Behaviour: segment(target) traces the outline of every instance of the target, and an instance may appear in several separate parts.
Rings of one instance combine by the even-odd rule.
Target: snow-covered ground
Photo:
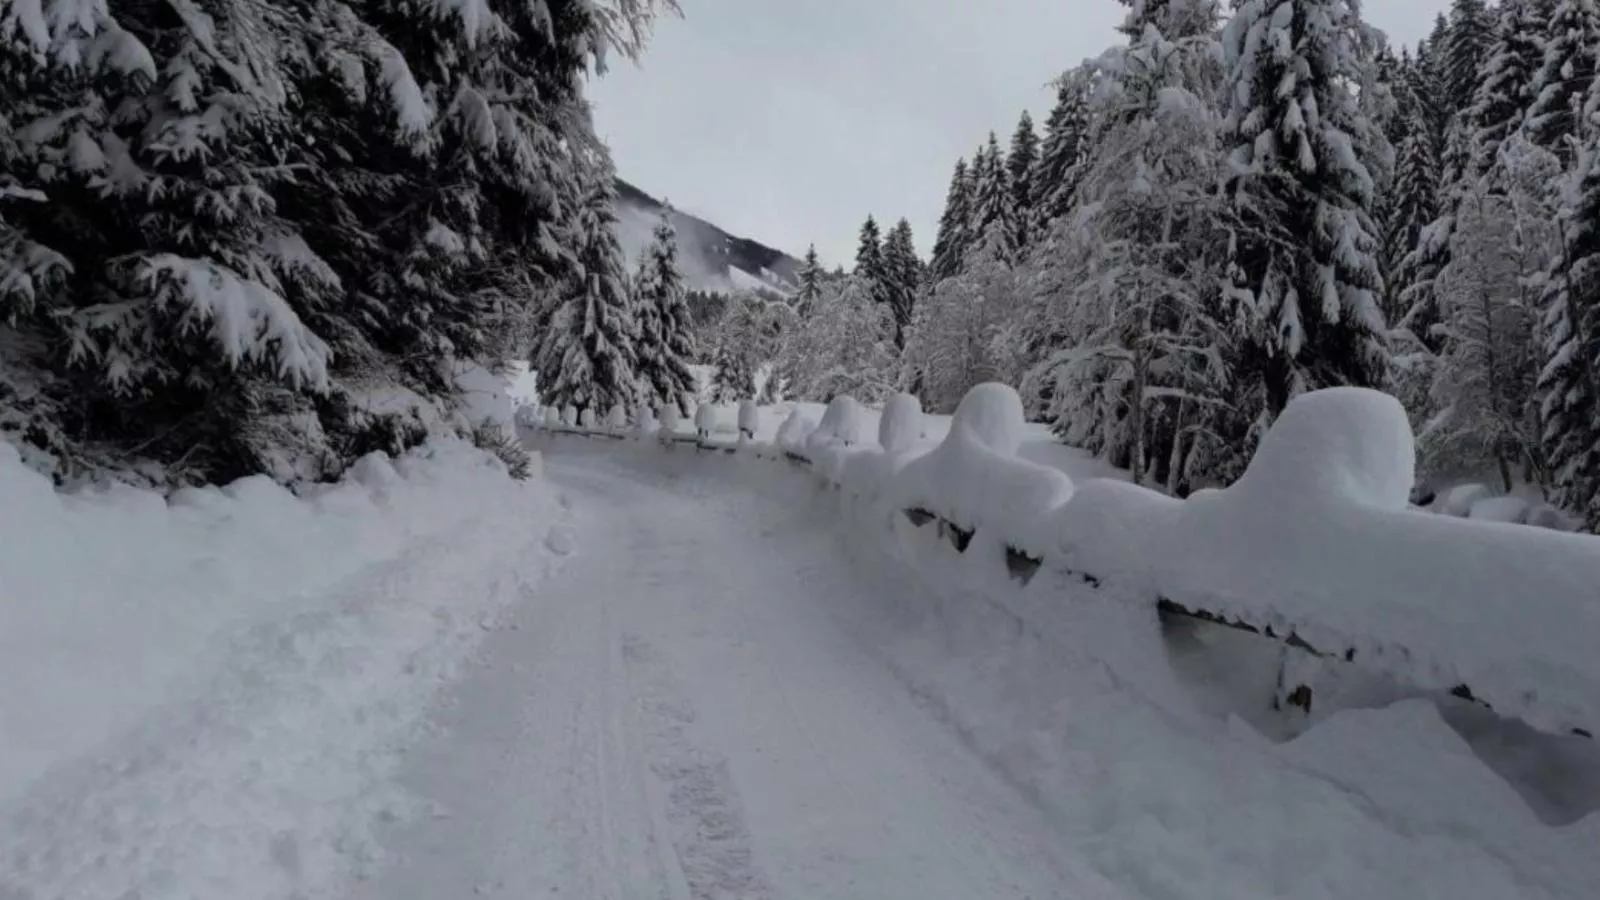
[[[591,527],[628,536],[606,547],[581,593],[606,598],[618,643],[637,633],[650,649],[629,690],[671,698],[674,740],[689,741],[695,758],[727,771],[702,792],[681,791],[686,804],[709,795],[721,811],[739,797],[732,858],[756,867],[762,889],[733,896],[882,897],[946,896],[919,879],[950,879],[951,896],[1007,896],[1002,886],[963,880],[970,869],[995,877],[968,853],[987,838],[930,800],[1002,776],[1040,816],[982,812],[1008,829],[989,836],[1015,843],[1015,821],[1029,826],[1028,853],[1005,862],[1014,880],[1048,869],[1075,879],[1033,896],[1380,898],[1578,898],[1599,882],[1600,756],[1585,738],[1546,738],[1458,703],[1402,690],[1322,712],[1310,730],[1271,731],[1274,643],[1229,632],[1227,658],[1202,645],[1220,638],[1159,624],[1153,611],[1049,570],[1020,588],[990,554],[955,554],[942,538],[901,521],[841,515],[841,495],[819,488],[812,475],[757,458],[551,437],[548,459],[579,508],[602,507]],[[451,869],[450,855],[482,834],[477,806],[413,832],[393,845],[421,856],[395,880],[467,878],[480,862]],[[676,807],[669,782],[652,825],[623,843],[646,862],[651,840],[685,839],[678,825],[696,815]],[[512,844],[486,893],[504,897],[550,881],[514,855]],[[877,757],[862,743],[894,742],[899,770],[858,781],[857,758],[871,773]],[[922,772],[928,757],[956,759],[955,738],[991,771],[970,775],[967,764],[940,762],[930,784]],[[648,710],[630,725],[641,732],[563,738],[650,746]],[[865,855],[895,869],[899,880],[867,881]],[[906,846],[941,841],[952,867],[920,845],[906,864]],[[452,881],[433,880],[412,896],[441,895]],[[833,880],[842,865],[857,870],[855,887]],[[541,722],[549,693],[520,719]],[[482,782],[467,795],[497,809]],[[434,760],[462,752],[449,738]],[[925,719],[899,711],[912,696]],[[846,805],[835,782],[862,799]],[[857,707],[866,700],[877,712],[865,721]],[[501,659],[539,659],[527,649]],[[598,820],[582,834],[608,835]],[[462,790],[454,780],[434,797]]]
[[[506,609],[526,601],[554,557],[544,547],[565,516],[541,482],[517,486],[497,460],[464,444],[440,443],[391,462],[377,455],[360,461],[347,480],[299,499],[261,477],[163,498],[131,490],[61,497],[0,441],[0,683],[0,850],[0,898],[324,898],[374,858],[371,821],[405,809],[388,776],[438,691]]]

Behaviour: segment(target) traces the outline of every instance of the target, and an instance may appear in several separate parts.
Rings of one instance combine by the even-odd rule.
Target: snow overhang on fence
[[[1374,390],[1340,388],[1308,393],[1288,405],[1237,485],[1179,500],[1123,482],[1096,478],[1076,485],[1059,471],[1017,457],[1024,419],[1016,391],[1002,384],[975,387],[959,405],[946,438],[933,448],[918,444],[926,422],[914,397],[898,397],[887,406],[874,442],[859,402],[837,397],[817,425],[797,408],[781,426],[773,443],[684,435],[670,406],[662,411],[661,431],[707,450],[745,449],[762,457],[787,458],[840,489],[854,509],[894,509],[918,527],[936,527],[956,552],[965,552],[975,539],[1002,546],[1010,573],[1026,582],[1043,566],[1151,603],[1164,614],[1195,618],[1265,635],[1308,652],[1347,661],[1416,686],[1476,700],[1546,731],[1592,735],[1600,718],[1600,538],[1518,525],[1451,518],[1414,510],[1407,503],[1415,466],[1413,434],[1398,401]]]

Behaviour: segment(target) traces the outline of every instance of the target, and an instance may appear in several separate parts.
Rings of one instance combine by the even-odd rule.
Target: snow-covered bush
[[[520,481],[529,479],[533,474],[532,458],[527,450],[515,436],[515,431],[508,431],[498,424],[492,421],[485,420],[472,431],[472,439],[475,446],[491,453],[505,464],[508,473],[515,479]]]

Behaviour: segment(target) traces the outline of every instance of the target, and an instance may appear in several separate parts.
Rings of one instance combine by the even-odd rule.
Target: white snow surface
[[[170,498],[126,488],[63,496],[20,462],[10,443],[0,442],[0,678],[11,686],[0,698],[0,897],[97,897],[237,898],[329,897],[376,857],[369,835],[373,820],[405,811],[389,780],[396,752],[423,721],[434,694],[505,608],[519,601],[544,575],[543,538],[561,515],[542,483],[517,485],[493,456],[454,441],[431,444],[392,462],[377,453],[358,462],[345,480],[298,498],[260,476],[217,488],[179,490]]]
[[[1346,898],[1585,898],[1600,875],[1600,813],[1550,826],[1484,758],[1491,751],[1424,699],[1329,713],[1298,739],[1275,743],[1238,719],[1199,706],[1143,593],[1114,584],[1095,590],[1048,565],[1025,589],[1010,581],[992,552],[957,554],[931,529],[900,519],[854,516],[852,500],[813,489],[814,476],[761,460],[622,447],[603,459],[577,443],[551,446],[553,472],[594,510],[593,534],[618,535],[572,588],[558,588],[564,618],[600,619],[559,666],[537,647],[566,643],[531,628],[489,666],[517,671],[545,690],[510,691],[492,670],[462,700],[463,716],[415,772],[436,799],[467,797],[460,808],[393,843],[407,862],[366,897],[452,896],[469,882],[487,897],[561,893],[705,897],[911,897]],[[1104,490],[1131,521],[1139,498],[1155,498],[1154,516],[1183,504],[1113,481],[1088,481],[1067,509]],[[1021,831],[1009,801],[969,798],[995,773],[1042,815]],[[576,763],[518,766],[500,749],[530,741]],[[951,739],[984,762],[988,774],[967,774]],[[499,835],[561,834],[555,848]],[[589,788],[566,787],[559,772],[578,769]],[[927,731],[904,711],[906,698],[935,725]]]

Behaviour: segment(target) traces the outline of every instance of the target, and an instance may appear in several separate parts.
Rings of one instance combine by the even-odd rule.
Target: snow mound
[[[910,394],[902,393],[892,397],[885,405],[879,421],[879,442],[886,453],[902,453],[910,450],[923,440],[925,428],[922,407],[918,398]]]
[[[946,437],[936,448],[906,464],[896,477],[893,493],[902,508],[922,508],[937,514],[961,528],[983,532],[1012,547],[1040,557],[1056,543],[1048,517],[1073,495],[1073,482],[1060,471],[1016,457],[1025,426],[1020,398],[1009,386],[990,383],[972,388],[959,404]]]
[[[478,363],[467,361],[454,361],[448,364],[449,376],[459,396],[460,413],[464,417],[469,428],[476,428],[486,423],[497,425],[509,433],[514,424],[515,404],[510,392],[512,385],[511,379],[495,374]]]
[[[1530,505],[1526,500],[1516,496],[1505,495],[1480,499],[1472,504],[1467,517],[1472,520],[1519,524],[1525,522],[1531,510]]]
[[[1473,505],[1482,500],[1491,497],[1493,493],[1488,486],[1476,483],[1456,485],[1438,496],[1432,507],[1438,513],[1459,518],[1467,518]]]
[[[837,483],[846,458],[861,449],[870,439],[871,432],[865,409],[855,398],[848,395],[840,395],[831,401],[818,425],[806,439],[805,454],[829,482]]]
[[[614,404],[607,415],[606,424],[607,429],[615,433],[620,433],[626,430],[629,424],[627,414],[622,404]]]
[[[791,412],[778,429],[775,441],[782,450],[793,453],[803,453],[807,442],[816,425],[802,410],[797,408]]]
[[[1592,652],[1592,635],[1600,632],[1600,539],[1499,523],[1458,519],[1407,509],[1411,464],[1395,457],[1411,443],[1396,404],[1365,391],[1338,389],[1304,395],[1291,405],[1264,443],[1243,480],[1224,491],[1201,491],[1182,503],[1133,487],[1097,481],[1085,486],[1056,516],[1056,537],[1066,565],[1102,578],[1120,579],[1181,604],[1298,636],[1325,653],[1352,654],[1358,664],[1423,688],[1450,690],[1463,683],[1497,709],[1553,731],[1600,726],[1600,658]]]
[[[1240,495],[1273,498],[1274,502],[1343,500],[1380,509],[1406,509],[1415,479],[1415,444],[1406,411],[1395,397],[1371,389],[1342,387],[1310,392],[1292,401],[1265,436],[1242,478],[1230,491]]]
[[[752,399],[747,399],[740,404],[738,415],[738,425],[741,435],[752,440],[760,428],[761,418],[759,405]]]

